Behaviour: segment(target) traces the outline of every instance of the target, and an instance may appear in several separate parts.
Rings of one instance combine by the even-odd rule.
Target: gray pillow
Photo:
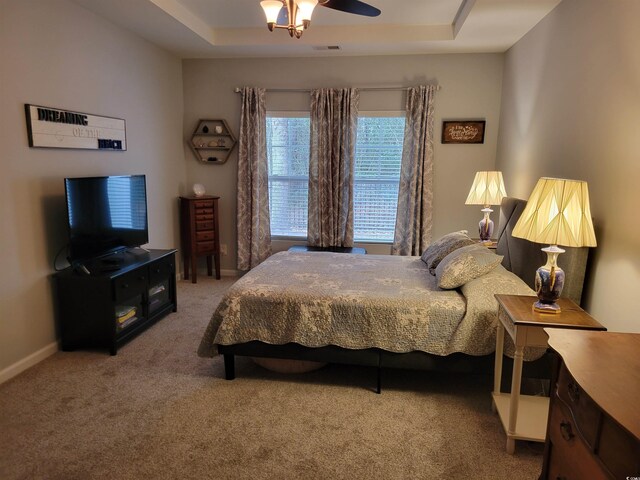
[[[457,249],[446,256],[439,264],[436,269],[436,281],[439,288],[446,289],[450,289],[457,288],[472,280],[484,275],[494,269],[501,263],[503,256],[497,255],[491,250],[479,244],[474,244]]]
[[[421,260],[425,262],[431,274],[435,276],[435,270],[439,263],[450,253],[459,248],[469,245],[473,245],[477,243],[469,237],[467,230],[463,230],[451,233],[442,237],[428,246],[421,256]]]

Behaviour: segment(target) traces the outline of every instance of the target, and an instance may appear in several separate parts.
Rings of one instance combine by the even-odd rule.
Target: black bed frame
[[[444,357],[417,351],[405,353],[395,353],[376,348],[353,350],[332,346],[312,348],[293,343],[282,345],[273,345],[254,341],[246,343],[233,345],[218,345],[218,352],[224,356],[225,376],[227,380],[235,380],[235,356],[242,356],[299,360],[374,367],[376,371],[376,393],[381,394],[383,369],[406,369],[464,373],[487,374],[493,372],[495,357],[493,353],[485,356],[472,356],[458,352]],[[549,379],[553,360],[551,352],[532,362],[526,362],[523,367],[523,376],[527,378]],[[503,383],[510,382],[513,362],[511,358],[504,356],[502,378]]]
[[[495,355],[475,356],[459,353],[441,356],[421,352],[395,353],[376,348],[352,350],[334,346],[312,348],[293,343],[282,345],[273,345],[255,341],[232,345],[217,345],[218,350],[224,357],[226,380],[235,379],[235,356],[243,356],[303,360],[375,367],[377,372],[376,392],[381,393],[382,375],[383,369],[397,368],[466,373],[489,374],[493,372]],[[500,221],[497,236],[497,254],[504,256],[502,264],[509,270],[517,275],[533,288],[535,270],[546,261],[546,256],[540,249],[543,245],[512,237],[511,233],[527,202],[516,198],[505,197],[501,203]],[[566,278],[562,296],[570,298],[580,305],[588,254],[588,248],[566,248],[566,253],[559,257],[559,265],[566,271]],[[531,362],[525,362],[523,369],[523,377],[548,379],[552,370],[552,354],[548,353],[539,359]],[[503,366],[503,381],[510,381],[513,360],[505,356]]]

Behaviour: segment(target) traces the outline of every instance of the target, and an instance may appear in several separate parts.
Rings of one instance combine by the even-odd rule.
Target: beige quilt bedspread
[[[214,313],[201,342],[198,352],[200,356],[213,356],[217,354],[216,344],[228,345],[256,341],[272,344],[296,343],[309,347],[333,345],[350,349],[378,348],[392,352],[421,351],[438,355],[461,352],[473,355],[485,355],[495,350],[495,330],[497,319],[497,304],[493,293],[534,294],[524,282],[501,266],[484,276],[468,283],[460,290],[441,290],[436,285],[436,281],[420,258],[383,255],[360,255],[317,252],[281,252],[271,257],[231,286]]]

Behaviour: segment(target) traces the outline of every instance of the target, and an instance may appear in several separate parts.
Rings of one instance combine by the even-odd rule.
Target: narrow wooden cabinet
[[[206,256],[208,276],[212,276],[212,256],[215,263],[215,271],[216,279],[220,279],[220,251],[218,217],[218,196],[201,196],[199,197],[180,197],[181,225],[181,237],[184,271],[184,279],[191,277],[192,283],[197,283],[197,259],[202,256]]]
[[[88,274],[68,268],[55,275],[56,293],[62,350],[67,351],[87,347],[107,347],[113,356],[119,347],[169,313],[177,310],[175,263],[175,250],[150,250],[134,249],[85,263]]]

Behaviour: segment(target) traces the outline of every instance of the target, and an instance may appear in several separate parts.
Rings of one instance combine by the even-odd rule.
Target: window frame
[[[358,111],[358,118],[362,117],[393,118],[403,118],[406,126],[406,112],[402,110],[391,110],[387,111],[381,110],[376,110],[372,111]],[[354,220],[354,243],[365,244],[388,245],[393,245],[393,238],[388,240],[374,239],[356,239],[355,222],[355,217]],[[359,182],[368,184],[381,185],[387,183],[389,180],[368,179],[364,179]],[[355,200],[355,187],[357,180],[355,174],[355,165],[354,168],[354,202]],[[397,197],[396,199],[396,216],[397,214]],[[400,158],[400,169],[401,167],[402,158]],[[402,133],[404,141],[404,127]],[[400,178],[398,175],[398,188]],[[357,140],[356,142],[356,149],[357,147]]]
[[[358,118],[363,117],[396,118],[402,117],[406,120],[406,112],[402,110],[373,110],[371,111],[358,111]],[[269,110],[266,115],[267,119],[271,117],[280,118],[310,118],[310,111],[300,110]],[[307,240],[307,235],[301,236],[283,235],[271,234],[272,240],[294,241],[298,242]],[[355,238],[355,227],[354,229],[354,243],[362,244],[389,245],[393,244],[393,239],[387,240],[360,240]],[[388,182],[388,180],[365,179],[367,180],[360,180],[361,183],[378,184],[383,184]],[[302,180],[304,177],[294,176],[278,176],[279,179],[288,180]],[[354,191],[356,182],[355,173],[355,165],[354,168]],[[306,179],[308,183],[308,173],[307,172]],[[270,196],[271,199],[271,192],[269,192]],[[402,134],[404,135],[404,128]]]
[[[310,110],[268,110],[266,116],[267,119],[271,117],[282,118],[306,118],[310,119]],[[304,241],[308,240],[307,239],[306,231],[303,236],[285,235],[275,235],[270,232],[271,238],[275,240]],[[309,177],[307,168],[306,177],[301,178],[298,176],[277,176],[278,179],[289,180],[301,180],[306,178],[307,185]],[[270,202],[271,202],[271,194],[270,185],[268,185]],[[309,132],[309,139],[310,137],[310,130]]]

